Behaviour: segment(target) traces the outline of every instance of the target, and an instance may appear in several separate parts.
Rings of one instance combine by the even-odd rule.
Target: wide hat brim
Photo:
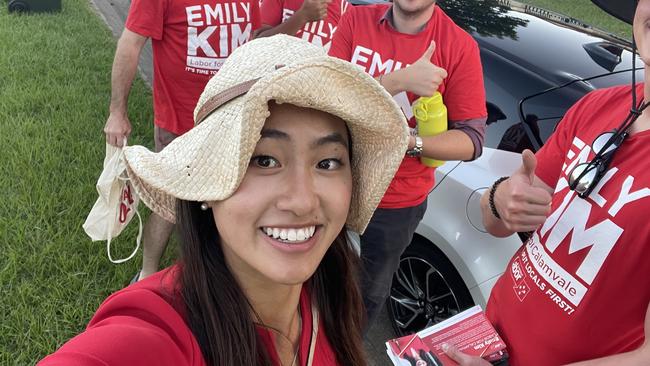
[[[634,15],[636,7],[637,2],[633,0],[592,0],[592,4],[593,3],[611,15],[629,24],[633,24]]]
[[[155,212],[168,221],[175,222],[176,199],[195,201],[217,201],[226,199],[236,191],[245,174],[265,121],[269,115],[268,104],[270,100],[325,111],[346,121],[352,138],[353,156],[351,165],[353,178],[352,199],[346,224],[350,230],[362,233],[401,163],[408,144],[408,128],[404,115],[392,98],[377,82],[360,68],[344,61],[326,56],[321,49],[296,38],[287,36],[275,36],[270,38],[252,41],[237,49],[226,62],[218,74],[210,80],[198,102],[196,112],[212,96],[245,79],[260,78],[247,93],[226,103],[187,133],[177,138],[159,153],[154,153],[141,146],[126,147],[124,151],[128,174],[141,200]],[[260,57],[267,52],[274,56]]]

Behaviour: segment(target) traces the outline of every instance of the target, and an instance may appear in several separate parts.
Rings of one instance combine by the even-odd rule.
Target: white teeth
[[[296,228],[279,228],[263,227],[262,230],[264,232],[270,237],[284,241],[291,242],[301,242],[306,240],[310,238],[314,235],[316,228],[315,226],[308,226],[310,227]]]
[[[302,241],[306,239],[305,229],[298,229],[296,234],[296,238],[298,241]]]

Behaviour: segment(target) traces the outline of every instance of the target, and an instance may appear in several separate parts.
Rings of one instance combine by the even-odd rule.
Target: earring
[[[200,207],[202,211],[207,211],[209,207],[207,203],[206,202],[202,202],[204,203],[201,203]]]

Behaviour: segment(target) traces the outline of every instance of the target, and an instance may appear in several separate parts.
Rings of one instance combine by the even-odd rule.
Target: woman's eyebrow
[[[337,132],[335,132],[320,138],[310,144],[312,148],[316,148],[325,145],[333,143],[335,144],[339,144],[348,149],[348,144],[347,140],[343,136],[343,135]]]
[[[290,141],[291,140],[290,136],[286,133],[276,129],[263,129],[260,134],[261,134],[261,138],[272,138],[286,140]]]
[[[348,144],[347,140],[343,136],[343,135],[337,132],[333,132],[316,140],[310,144],[311,148],[315,148],[332,143],[341,145],[348,149]],[[292,140],[289,134],[279,130],[270,128],[271,129],[263,129],[261,132],[261,138],[271,138],[280,139],[288,141]]]

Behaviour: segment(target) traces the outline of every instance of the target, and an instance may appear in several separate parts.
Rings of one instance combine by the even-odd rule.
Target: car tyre
[[[20,13],[29,11],[29,5],[23,1],[19,0],[13,0],[9,2],[8,7],[8,11],[11,12],[15,12]]]
[[[447,257],[432,243],[421,237],[416,236],[400,258],[399,268],[394,275],[387,304],[391,323],[395,333],[399,336],[411,334],[448,318],[474,305],[472,298],[461,277]]]

